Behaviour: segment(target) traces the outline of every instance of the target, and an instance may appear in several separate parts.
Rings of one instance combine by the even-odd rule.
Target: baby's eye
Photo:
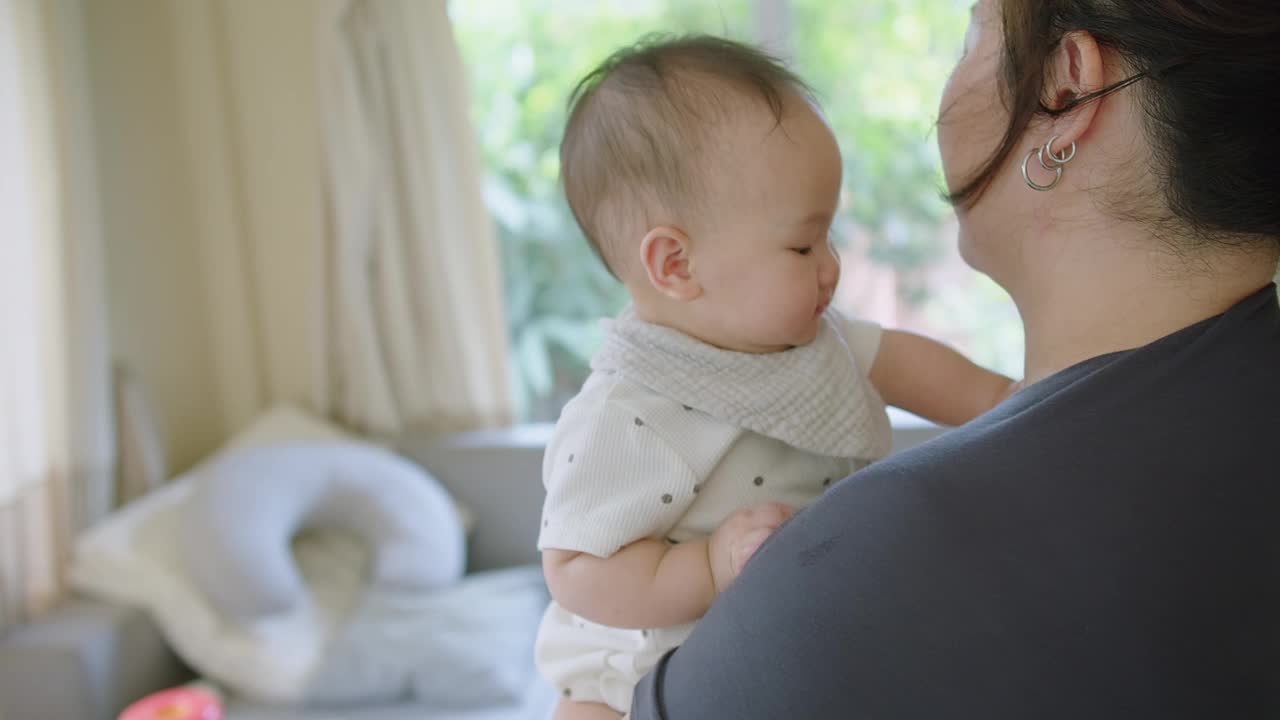
[[[792,251],[800,255],[809,255],[812,251],[812,247],[799,247],[797,248],[792,248]]]

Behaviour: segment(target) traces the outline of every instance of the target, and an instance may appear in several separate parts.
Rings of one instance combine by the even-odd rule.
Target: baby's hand
[[[766,539],[793,515],[794,511],[791,507],[775,502],[767,502],[735,513],[725,520],[714,532],[708,545],[709,560],[716,592],[722,592],[738,575],[749,559]]]

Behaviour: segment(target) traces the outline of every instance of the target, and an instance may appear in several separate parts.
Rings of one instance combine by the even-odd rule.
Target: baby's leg
[[[566,699],[561,699],[556,708],[552,720],[618,720],[624,717],[603,703],[579,702]]]

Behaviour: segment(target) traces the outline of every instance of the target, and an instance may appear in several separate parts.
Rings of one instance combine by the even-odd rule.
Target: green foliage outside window
[[[595,258],[572,220],[558,185],[558,147],[565,116],[565,99],[579,78],[616,49],[650,32],[707,32],[750,41],[753,35],[753,3],[778,0],[621,0],[569,3],[559,0],[455,0],[450,10],[468,69],[474,119],[487,172],[484,191],[500,237],[512,354],[512,379],[520,418],[553,419],[564,401],[577,390],[598,339],[598,318],[616,313],[625,301],[624,291]],[[953,0],[789,0],[793,67],[814,87],[842,146],[845,166],[845,197],[841,225],[858,227],[871,238],[868,259],[901,271],[904,299],[922,303],[930,290],[908,280],[938,254],[940,227],[949,211],[939,199],[940,175],[932,131],[942,87],[959,53],[970,4]]]
[[[892,266],[905,275],[925,267],[938,254],[939,226],[951,211],[940,201],[941,182],[933,131],[941,89],[958,59],[970,5],[947,0],[792,0],[795,68],[814,86],[841,145],[845,165],[846,217],[871,233],[870,259]]]

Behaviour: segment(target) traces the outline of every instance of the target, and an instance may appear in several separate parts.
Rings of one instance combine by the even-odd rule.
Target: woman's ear
[[[671,226],[660,226],[650,230],[643,238],[640,249],[640,257],[650,283],[657,291],[672,299],[680,301],[690,301],[701,295],[702,289],[694,275],[689,237],[682,231]]]
[[[1101,51],[1095,39],[1089,32],[1073,31],[1064,35],[1053,57],[1053,73],[1045,88],[1045,103],[1052,108],[1062,108],[1074,100],[1099,91],[1106,87],[1106,69]],[[1100,102],[1085,102],[1073,109],[1053,122],[1053,132],[1060,137],[1053,148],[1055,152],[1074,142],[1079,142],[1086,137],[1094,122]]]

